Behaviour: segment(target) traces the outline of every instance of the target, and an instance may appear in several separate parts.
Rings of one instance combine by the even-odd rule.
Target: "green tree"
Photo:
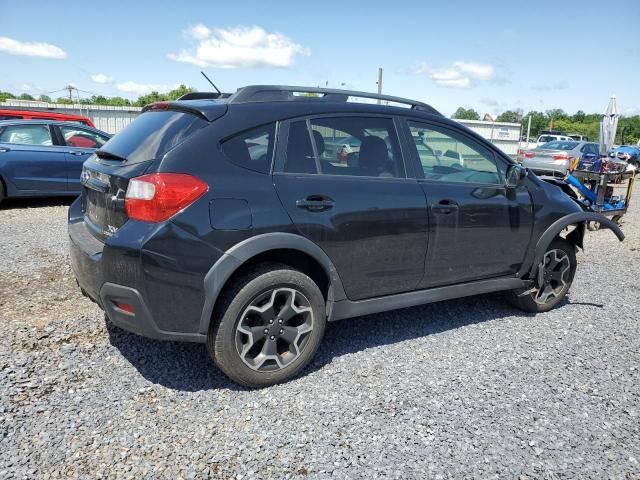
[[[497,117],[496,121],[500,122],[521,123],[523,116],[523,112],[520,108],[516,110],[508,110],[504,112]]]
[[[571,118],[574,122],[581,123],[585,121],[586,115],[584,111],[580,110],[578,110]]]
[[[40,95],[38,98],[39,101],[51,103],[51,97],[47,96],[49,95]]]
[[[463,108],[464,107],[459,107],[452,116],[452,118],[457,119],[475,120],[479,120],[480,116],[477,111],[471,108],[467,109]]]
[[[179,87],[167,93],[167,96],[169,100],[176,100],[182,96],[188,93],[190,93],[194,91],[195,90],[182,84]]]
[[[17,98],[24,100],[35,100],[35,98],[31,95],[27,93],[23,93]]]
[[[531,116],[531,130],[530,134],[531,138],[536,138],[542,130],[546,129],[547,125],[547,118],[544,113],[536,111],[531,111],[524,116],[523,121],[524,130],[526,135],[526,129],[528,125],[528,117]]]
[[[161,101],[165,101],[169,100],[167,94],[161,94],[156,91],[152,91],[151,93],[138,97],[135,103],[136,106],[144,106],[148,104]]]
[[[122,97],[117,96],[115,97],[111,97],[109,100],[109,104],[115,106],[128,106],[132,103],[129,100]]]
[[[0,91],[0,102],[3,102],[8,99],[14,99],[15,97],[14,95],[9,92],[4,91]]]
[[[567,118],[567,114],[561,109],[555,108],[557,109],[551,109],[544,111],[548,119],[548,129],[556,129],[555,124],[556,120]]]

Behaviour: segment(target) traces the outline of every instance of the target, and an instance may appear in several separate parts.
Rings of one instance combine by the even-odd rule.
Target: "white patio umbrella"
[[[616,96],[612,95],[600,123],[600,132],[599,147],[601,155],[606,155],[613,146],[617,129],[618,119],[619,118],[616,102]]]

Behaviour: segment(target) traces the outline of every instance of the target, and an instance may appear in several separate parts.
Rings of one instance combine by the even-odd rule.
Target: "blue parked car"
[[[639,166],[640,162],[640,147],[628,146],[624,145],[614,148],[609,154],[609,156],[617,158],[637,167]]]
[[[66,122],[39,120],[9,120],[0,122],[0,202],[9,197],[61,196],[77,195],[81,192],[80,177],[83,163],[96,149],[101,147],[109,140],[110,135],[99,130],[73,122]]]

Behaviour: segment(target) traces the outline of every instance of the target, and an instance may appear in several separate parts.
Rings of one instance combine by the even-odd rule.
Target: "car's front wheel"
[[[577,266],[577,261],[575,253],[575,247],[569,242],[562,238],[556,238],[548,247],[538,268],[534,280],[534,286],[527,289],[519,289],[507,292],[507,298],[512,305],[525,311],[535,313],[548,311],[554,308],[567,294],[572,284]]]
[[[223,294],[208,335],[208,348],[211,356],[222,371],[235,382],[251,387],[263,387],[289,380],[299,373],[314,356],[322,340],[326,323],[324,298],[320,290],[311,278],[301,272],[279,264],[260,265],[237,279]]]

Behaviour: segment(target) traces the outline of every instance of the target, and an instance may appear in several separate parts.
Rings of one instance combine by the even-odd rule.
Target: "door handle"
[[[457,211],[459,207],[455,201],[449,200],[442,200],[431,207],[434,212],[440,214],[449,214]]]
[[[310,211],[317,212],[323,211],[332,208],[335,202],[329,197],[319,196],[314,195],[312,196],[308,196],[305,200],[296,200],[296,207]]]
[[[5,147],[0,147],[0,153],[2,153],[10,151],[10,149]]]
[[[88,152],[78,151],[68,151],[67,153],[78,156],[84,155],[88,154]]]

